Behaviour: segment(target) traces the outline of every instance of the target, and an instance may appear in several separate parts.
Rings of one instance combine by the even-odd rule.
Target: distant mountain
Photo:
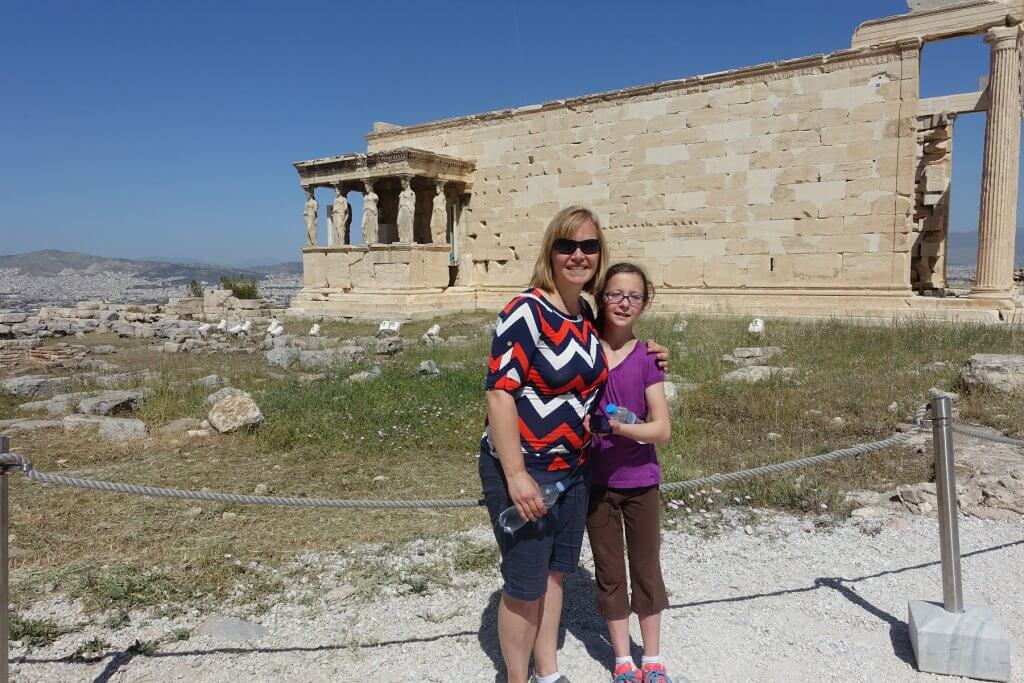
[[[949,241],[947,261],[950,265],[974,265],[977,258],[977,231],[963,232],[955,231],[949,233]],[[1015,265],[1019,267],[1024,265],[1024,235],[1019,230],[1015,244]]]
[[[302,272],[301,262],[290,262],[261,266],[239,267],[205,263],[183,263],[155,260],[109,258],[75,252],[56,250],[42,250],[21,254],[0,256],[0,268],[18,268],[23,273],[31,275],[59,275],[62,271],[71,270],[88,274],[97,274],[105,272],[130,273],[144,278],[194,279],[213,283],[218,282],[223,275],[254,277],[258,278],[268,274],[289,274]]]

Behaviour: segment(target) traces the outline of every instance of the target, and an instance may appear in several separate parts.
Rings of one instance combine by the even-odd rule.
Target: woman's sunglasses
[[[589,239],[578,241],[567,238],[559,238],[554,241],[553,246],[553,250],[558,253],[564,255],[572,255],[578,248],[583,254],[590,255],[594,255],[599,253],[600,249],[600,241],[597,239]]]

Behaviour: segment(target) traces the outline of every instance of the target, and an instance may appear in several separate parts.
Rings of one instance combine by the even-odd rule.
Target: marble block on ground
[[[989,680],[1010,681],[1010,658],[1009,634],[998,622],[992,609],[987,607],[968,607],[960,614],[947,612],[940,603],[913,600],[909,602],[909,632],[919,671]]]

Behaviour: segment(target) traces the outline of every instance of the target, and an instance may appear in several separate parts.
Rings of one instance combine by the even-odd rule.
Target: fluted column
[[[971,297],[1009,299],[1016,290],[1012,282],[1020,145],[1021,107],[1020,75],[1021,63],[1019,44],[1020,26],[990,28],[984,37],[991,49],[989,87],[989,105],[986,127],[980,208],[977,266],[975,284],[971,291]]]

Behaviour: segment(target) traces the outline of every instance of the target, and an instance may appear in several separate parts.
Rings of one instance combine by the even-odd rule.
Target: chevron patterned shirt
[[[499,315],[493,340],[486,383],[486,390],[505,390],[514,396],[518,414],[521,445],[527,469],[534,473],[568,471],[584,458],[589,443],[582,421],[600,395],[608,375],[607,364],[594,324],[593,312],[582,298],[582,313],[577,316],[568,316],[553,306],[539,289],[530,289],[513,299]],[[494,456],[498,457],[487,427],[482,445]]]

